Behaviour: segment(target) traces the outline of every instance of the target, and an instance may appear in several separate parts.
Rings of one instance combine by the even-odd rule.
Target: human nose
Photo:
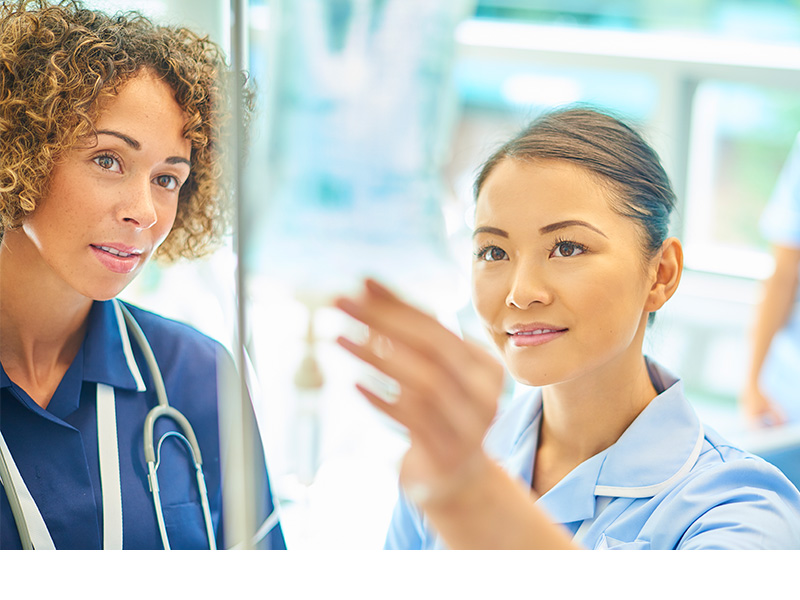
[[[148,229],[157,223],[158,216],[149,178],[146,182],[138,181],[132,181],[130,186],[125,191],[125,198],[120,207],[120,217],[124,222],[132,224],[138,229]]]
[[[525,309],[536,303],[545,304],[551,304],[553,297],[552,290],[547,280],[546,274],[542,265],[536,264],[532,261],[518,261],[513,271],[508,294],[506,298],[506,304],[510,307]]]

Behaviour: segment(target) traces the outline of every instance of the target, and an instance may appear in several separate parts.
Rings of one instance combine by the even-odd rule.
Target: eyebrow
[[[120,139],[133,149],[137,151],[141,149],[141,144],[136,140],[120,132],[112,130],[99,130],[96,134],[104,134],[113,136]],[[183,163],[191,167],[191,163],[187,158],[176,156],[172,156],[165,159],[165,162],[169,164],[178,164]]]
[[[543,227],[539,230],[541,234],[550,233],[557,230],[574,226],[579,226],[587,228],[607,238],[607,236],[599,229],[587,222],[579,220],[564,220],[566,221],[557,222]]]
[[[605,234],[597,228],[587,222],[579,220],[566,220],[544,226],[539,230],[540,234],[545,234],[565,228],[576,226],[580,226],[585,227],[607,238]],[[473,233],[473,237],[482,233],[487,233],[496,235],[507,238],[509,237],[509,233],[499,228],[488,226],[483,226],[475,229]]]
[[[489,226],[483,226],[475,229],[473,233],[473,237],[481,233],[486,233],[493,234],[504,237],[508,238],[509,234],[505,231],[501,229]]]

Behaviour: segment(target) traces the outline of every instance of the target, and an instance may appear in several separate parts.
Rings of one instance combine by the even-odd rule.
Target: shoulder
[[[687,526],[679,543],[680,548],[773,548],[800,548],[800,493],[781,471],[763,459],[730,444],[712,430],[708,430],[703,450],[695,466],[689,474],[672,492],[664,508],[677,520],[684,520]]]
[[[689,478],[689,485],[697,487],[715,488],[720,491],[729,490],[732,495],[741,495],[745,489],[753,490],[759,488],[773,492],[777,495],[785,497],[789,503],[796,507],[800,517],[800,493],[778,468],[759,457],[730,444],[718,437],[715,438],[707,435],[706,444]]]

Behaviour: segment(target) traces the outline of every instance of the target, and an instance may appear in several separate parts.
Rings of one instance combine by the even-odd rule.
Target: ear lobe
[[[681,278],[683,267],[683,252],[681,243],[677,238],[671,237],[664,241],[657,257],[655,280],[652,285],[645,308],[649,312],[654,312],[661,308],[672,296],[677,289]]]

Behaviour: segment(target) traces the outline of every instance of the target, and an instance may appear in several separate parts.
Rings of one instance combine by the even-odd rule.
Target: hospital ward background
[[[396,498],[399,462],[407,446],[403,431],[364,402],[353,383],[367,380],[390,387],[336,346],[335,337],[357,326],[328,306],[333,296],[354,291],[364,274],[377,277],[463,335],[484,340],[469,302],[470,222],[473,177],[483,159],[542,109],[583,102],[615,111],[640,126],[662,158],[680,199],[672,229],[686,247],[685,270],[677,296],[658,315],[645,344],[648,354],[682,376],[689,397],[703,421],[735,443],[773,462],[800,487],[800,422],[765,428],[748,428],[738,404],[749,360],[750,332],[763,281],[772,271],[774,261],[758,224],[800,127],[800,0],[560,0],[236,0],[95,0],[89,4],[111,10],[135,8],[156,18],[191,24],[228,48],[239,47],[254,90],[256,112],[247,127],[248,146],[238,167],[239,227],[226,248],[206,260],[163,268],[152,265],[122,297],[190,324],[234,349],[242,340],[256,393],[257,416],[288,548],[380,549]],[[241,22],[232,29],[232,5]]]

